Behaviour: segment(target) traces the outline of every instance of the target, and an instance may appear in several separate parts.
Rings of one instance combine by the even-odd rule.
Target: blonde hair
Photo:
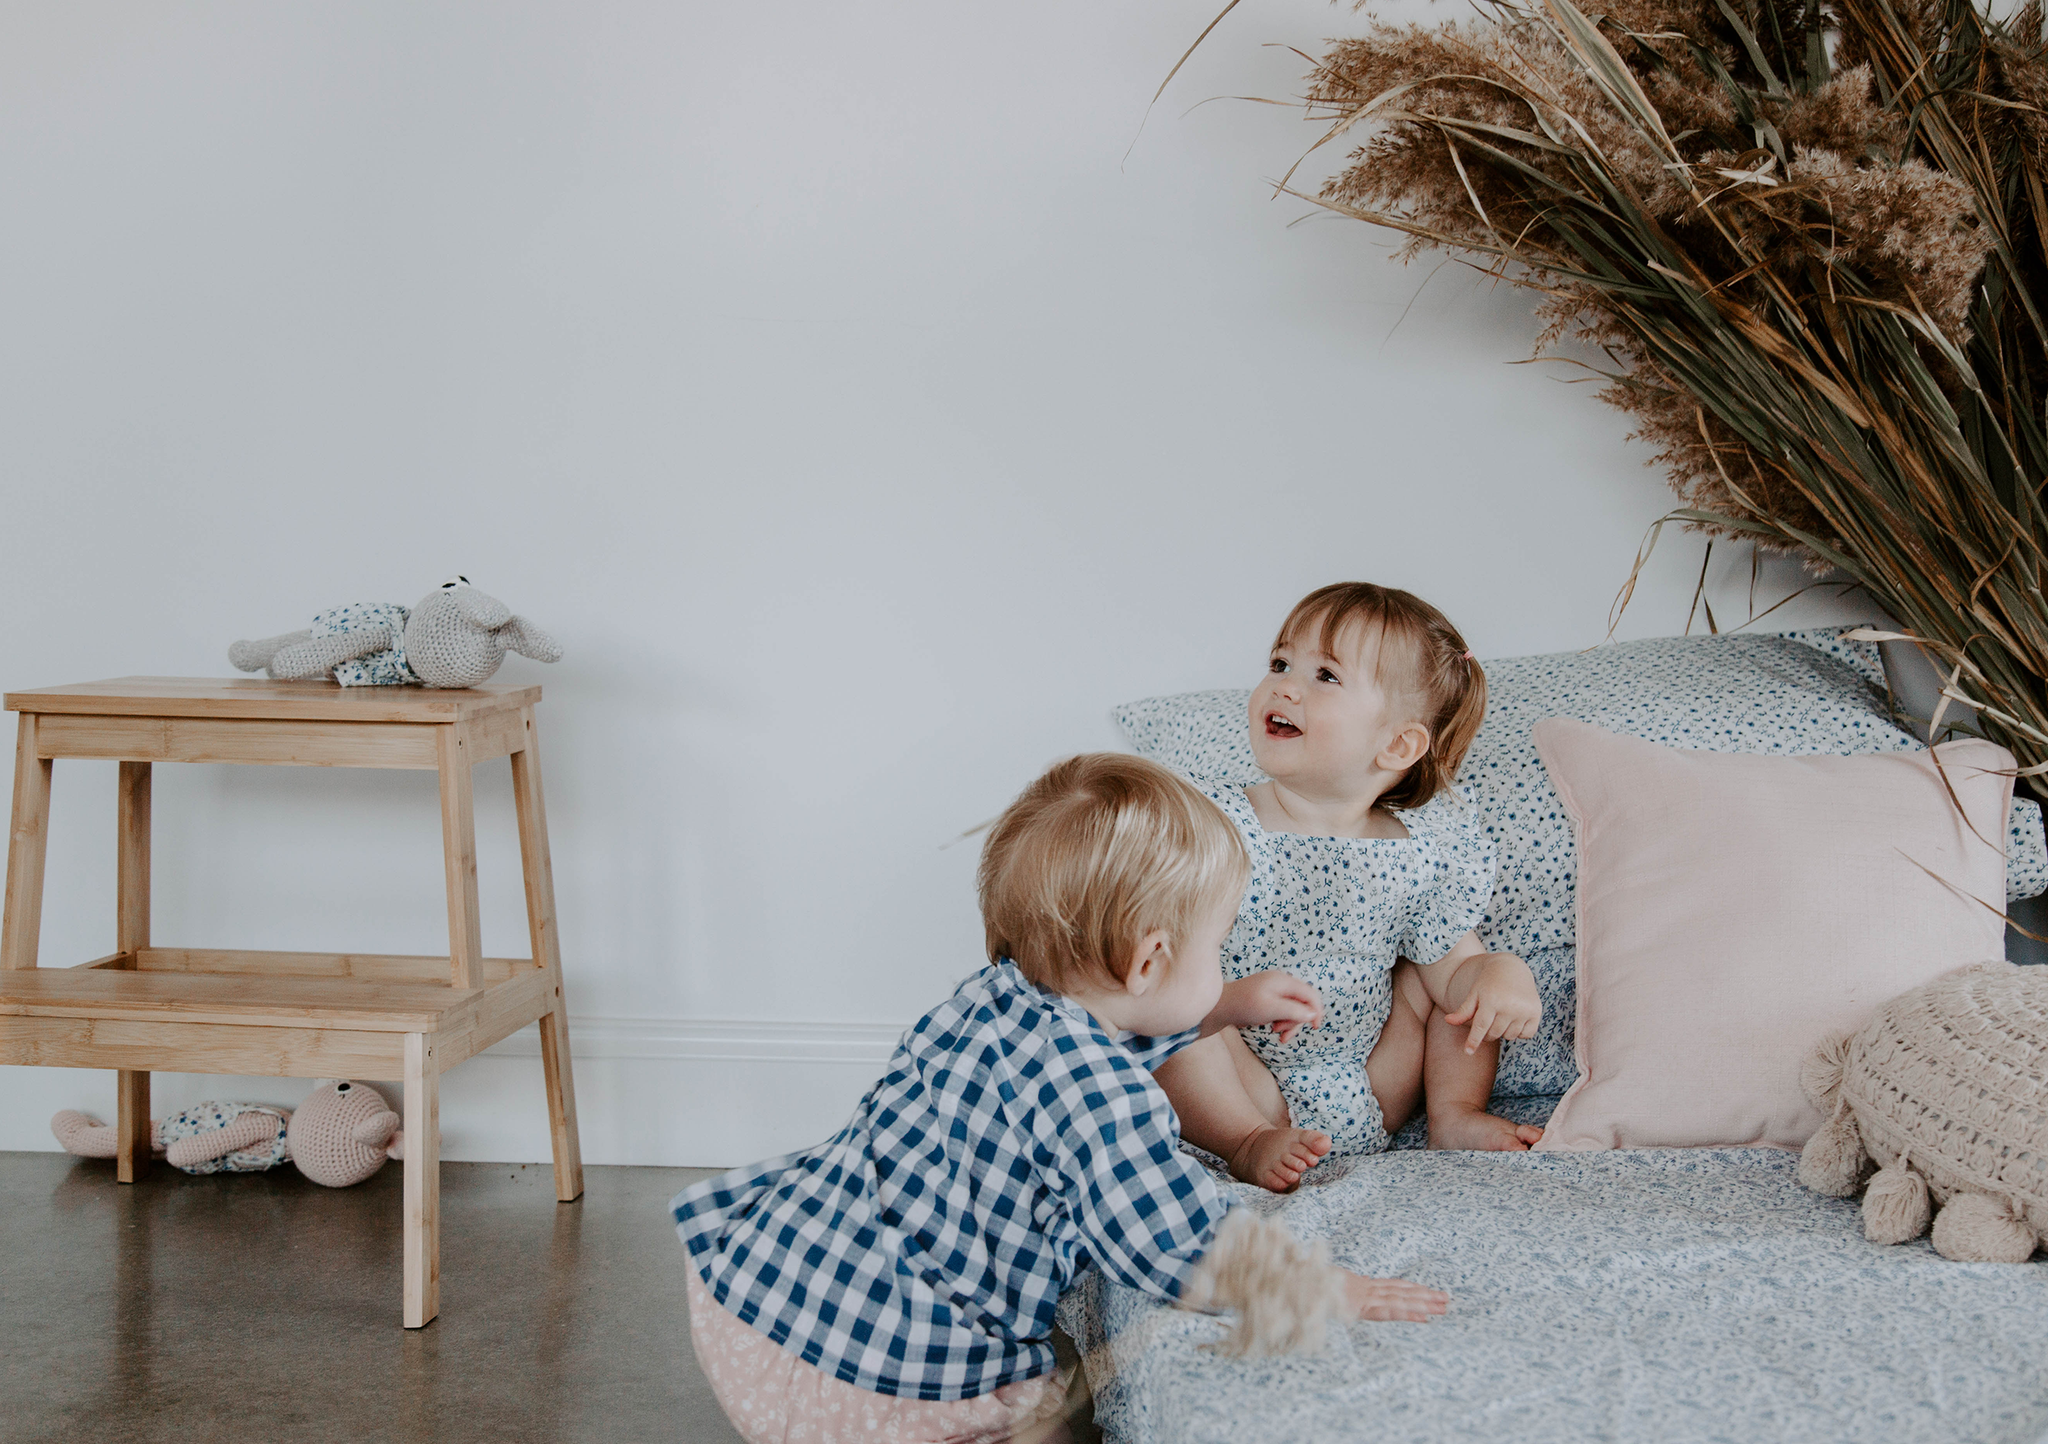
[[[1216,806],[1180,777],[1157,764],[1126,754],[1095,753],[1062,760],[1024,790],[994,824],[981,856],[977,881],[990,961],[1008,958],[1034,983],[1057,992],[1124,981],[1139,942],[1152,930],[1164,931],[1175,946],[1186,940],[1209,912],[1243,892],[1251,863],[1236,830]]]
[[[1487,698],[1486,676],[1459,632],[1438,609],[1408,592],[1364,582],[1330,584],[1307,595],[1291,610],[1275,641],[1275,649],[1297,642],[1315,628],[1319,649],[1331,656],[1341,632],[1357,622],[1367,638],[1377,640],[1376,679],[1388,690],[1414,699],[1418,716],[1430,733],[1429,749],[1378,801],[1389,810],[1419,808],[1452,782],[1484,718]],[[1390,676],[1390,661],[1399,666],[1399,672]]]

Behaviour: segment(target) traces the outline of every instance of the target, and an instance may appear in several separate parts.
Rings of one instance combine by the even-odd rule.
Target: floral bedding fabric
[[[1247,1206],[1283,1216],[1296,1235],[1329,1239],[1338,1263],[1366,1274],[1405,1277],[1451,1291],[1451,1312],[1429,1325],[1357,1324],[1336,1331],[1324,1356],[1231,1360],[1203,1347],[1223,1337],[1223,1320],[1179,1311],[1090,1273],[1062,1303],[1061,1324],[1082,1347],[1103,1435],[1112,1444],[1241,1444],[1253,1419],[1257,1438],[1540,1444],[1690,1444],[1766,1440],[1797,1444],[1945,1439],[1987,1444],[2048,1442],[2048,1370],[2041,1361],[2043,1264],[1961,1265],[1935,1256],[1926,1240],[1890,1249],[1863,1240],[1855,1201],[1821,1198],[1796,1183],[1797,1154],[1762,1148],[1563,1154],[1393,1153],[1323,1165],[1288,1199],[1229,1182]]]
[[[1488,946],[1522,955],[1534,971],[1547,1011],[1537,1036],[1504,1047],[1496,1096],[1560,1093],[1576,1077],[1572,1048],[1576,851],[1569,820],[1536,754],[1531,729],[1546,717],[1568,717],[1674,748],[1765,754],[1853,754],[1921,749],[1922,744],[1890,718],[1878,647],[1842,637],[1843,627],[1777,634],[1647,639],[1578,652],[1488,661],[1489,711],[1457,778],[1497,849],[1501,871],[1479,933]],[[1112,715],[1139,753],[1202,780],[1248,783],[1261,779],[1247,740],[1248,690],[1228,689],[1147,699],[1117,708]],[[2016,797],[2008,826],[2008,896],[2016,900],[2048,891],[2048,854],[2038,805]]]

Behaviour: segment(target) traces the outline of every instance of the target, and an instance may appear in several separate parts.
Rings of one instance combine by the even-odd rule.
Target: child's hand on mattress
[[[1372,1278],[1345,1271],[1344,1284],[1346,1302],[1355,1317],[1364,1320],[1425,1322],[1448,1311],[1449,1295],[1442,1291],[1400,1279]]]
[[[1445,1016],[1445,1022],[1455,1026],[1470,1025],[1464,1051],[1469,1055],[1494,1039],[1526,1039],[1534,1035],[1542,1017],[1542,1003],[1532,972],[1521,959],[1510,953],[1490,953],[1472,957],[1460,968],[1460,983],[1468,973],[1473,978],[1462,1006]]]
[[[1321,996],[1313,986],[1285,971],[1273,970],[1225,983],[1216,1005],[1202,1026],[1205,1037],[1225,1026],[1247,1027],[1270,1026],[1281,1043],[1287,1042],[1305,1026],[1318,1026],[1323,1012]]]

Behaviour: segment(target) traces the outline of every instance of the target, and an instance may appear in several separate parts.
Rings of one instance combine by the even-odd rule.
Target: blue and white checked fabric
[[[1007,961],[984,968],[911,1028],[848,1125],[824,1144],[709,1179],[679,1194],[670,1205],[691,1260],[718,1301],[743,1321],[843,1382],[880,1394],[937,1401],[975,1397],[1055,1368],[1049,1338],[1059,1297],[1092,1263],[1125,1286],[1174,1300],[1230,1206],[1210,1174],[1178,1148],[1178,1119],[1149,1069],[1197,1036],[1114,1038],[1077,1003],[1037,988]]]

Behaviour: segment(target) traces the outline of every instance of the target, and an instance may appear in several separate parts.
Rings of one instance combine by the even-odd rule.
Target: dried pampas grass
[[[1961,0],[1615,0],[1592,15],[1568,0],[1481,0],[1479,19],[1429,26],[1368,23],[1364,35],[1333,42],[1310,76],[1305,106],[1350,153],[1312,201],[1407,236],[1403,254],[1443,247],[1542,295],[1545,342],[1574,334],[1606,355],[1604,398],[1632,415],[1683,502],[1667,520],[1801,555],[1863,588],[1943,665],[1949,700],[1975,708],[1986,733],[2013,750],[2034,790],[2048,796],[2048,510],[2048,46],[2040,0],[2001,22]]]

